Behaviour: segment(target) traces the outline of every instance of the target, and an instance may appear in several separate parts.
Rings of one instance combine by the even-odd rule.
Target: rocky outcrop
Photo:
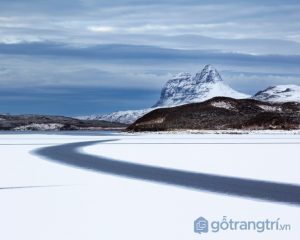
[[[201,103],[195,103],[169,108],[156,109],[140,118],[133,124],[128,127],[128,130],[133,131],[167,131],[193,129],[202,130],[230,130],[234,129],[254,130],[277,129],[281,129],[285,130],[292,129],[300,129],[300,103],[293,102],[285,103],[271,103],[263,102],[251,99],[237,99],[222,97],[216,97]]]

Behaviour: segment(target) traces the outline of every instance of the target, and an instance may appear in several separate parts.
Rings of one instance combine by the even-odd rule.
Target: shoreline
[[[300,129],[294,130],[198,130],[187,129],[183,130],[179,130],[161,131],[141,131],[135,132],[125,131],[124,133],[136,135],[134,134],[225,134],[239,134],[243,135],[250,134],[256,135],[254,134],[279,134],[296,135],[300,134]]]

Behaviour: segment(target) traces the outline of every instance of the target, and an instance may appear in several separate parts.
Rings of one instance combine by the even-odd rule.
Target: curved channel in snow
[[[172,185],[194,189],[213,192],[244,197],[270,201],[285,203],[300,205],[300,186],[280,183],[229,177],[178,170],[126,162],[118,160],[114,160],[101,156],[95,156],[83,153],[79,149],[90,145],[102,143],[115,140],[104,140],[102,141],[94,141],[71,143],[61,145],[42,148],[35,151],[36,154],[57,162],[89,170],[126,177]]]

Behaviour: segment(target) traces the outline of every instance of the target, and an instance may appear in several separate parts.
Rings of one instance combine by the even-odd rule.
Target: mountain
[[[212,65],[206,65],[202,71],[198,72],[193,76],[189,73],[180,73],[176,75],[166,83],[161,92],[161,96],[157,103],[150,108],[141,110],[132,110],[115,112],[110,114],[102,115],[95,115],[87,117],[81,117],[81,119],[96,119],[108,121],[117,122],[128,124],[132,123],[142,116],[151,111],[158,108],[171,107],[197,102],[201,102],[216,96],[222,96],[240,99],[245,98],[249,98],[250,96],[239,92],[226,85],[217,70]]]
[[[250,96],[236,91],[224,83],[223,80],[218,72],[214,67],[210,65],[206,65],[204,69],[193,77],[188,73],[181,73],[177,75],[173,78],[168,81],[162,90],[160,100],[153,107],[168,107],[181,105],[196,102],[201,102],[209,99],[213,97],[220,96],[230,97],[240,99],[245,98],[249,98]]]
[[[244,130],[255,130],[278,129],[285,130],[296,129],[300,129],[300,103],[293,102],[283,103],[274,103],[264,102],[252,99],[236,99],[224,97],[216,97],[200,103],[193,103],[170,108],[162,108],[154,110],[138,119],[138,120],[127,128],[129,131],[167,131],[192,129],[201,130],[235,130],[239,129]]]
[[[260,101],[277,102],[289,102],[291,101],[300,102],[300,86],[296,85],[280,85],[271,87],[257,93],[253,96],[253,99],[262,100]]]
[[[91,120],[81,120],[68,117],[60,116],[38,115],[11,115],[7,114],[3,115],[0,114],[0,130],[38,131],[55,130],[102,130],[121,129],[126,127],[124,124],[108,122],[107,121]]]

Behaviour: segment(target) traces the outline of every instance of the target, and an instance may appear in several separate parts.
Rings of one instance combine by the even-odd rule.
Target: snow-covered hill
[[[101,115],[97,115],[85,116],[79,117],[79,119],[88,120],[104,120],[110,122],[114,122],[126,124],[130,124],[136,121],[137,119],[151,111],[155,109],[153,108],[147,108],[149,109],[135,110],[119,111],[108,114]]]
[[[189,73],[180,73],[176,75],[166,83],[161,92],[161,96],[158,102],[151,108],[140,110],[132,110],[115,112],[110,114],[102,115],[95,115],[87,117],[80,117],[86,119],[95,119],[130,124],[147,113],[157,108],[166,107],[171,107],[191,103],[200,102],[219,96],[229,97],[239,99],[246,98],[250,98],[250,96],[236,91],[224,83],[218,71],[212,65],[206,65],[202,71],[196,73],[194,77]]]
[[[290,101],[300,102],[300,86],[296,85],[278,85],[276,86],[270,87],[264,90],[259,92],[253,96],[254,99],[263,101],[276,102],[292,102]]]
[[[249,98],[250,96],[236,91],[224,83],[219,73],[214,67],[210,65],[206,65],[204,69],[200,72],[196,73],[196,75],[192,78],[191,74],[187,73],[181,73],[177,75],[172,79],[168,81],[162,90],[160,100],[153,107],[169,107],[181,105],[189,103],[200,102],[204,101],[217,96],[221,96],[234,98],[239,99],[245,98]]]

